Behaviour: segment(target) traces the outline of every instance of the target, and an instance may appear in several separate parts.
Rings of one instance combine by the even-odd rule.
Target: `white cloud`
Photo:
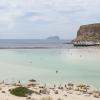
[[[43,24],[40,26],[44,25],[47,27],[48,31],[47,29],[46,32],[50,32],[53,34],[55,34],[59,32],[59,27],[64,28],[61,30],[65,30],[63,34],[63,35],[67,33],[72,33],[74,34],[75,28],[79,28],[77,26],[81,25],[82,24],[95,22],[99,22],[100,20],[100,12],[99,8],[100,4],[100,0],[63,0],[0,0],[0,27],[2,27],[2,29],[0,29],[0,32],[5,32],[5,28],[6,29],[11,32],[18,32],[17,30],[24,33],[24,29],[23,29],[22,25],[27,26],[27,24],[32,27],[28,28],[31,30],[33,30],[32,24],[34,27],[36,23],[41,22],[43,22],[38,24],[38,25]],[[52,32],[52,29],[49,27],[53,27],[56,28],[56,32]],[[40,34],[42,31],[45,32],[41,28],[40,30]],[[69,27],[73,28],[72,29],[71,31],[69,30],[70,28]],[[46,26],[48,22],[50,25]],[[20,25],[22,28],[18,29]],[[69,29],[67,30],[66,31],[67,26]],[[35,32],[38,32],[36,29]],[[58,27],[58,32],[57,30]],[[30,13],[31,11],[31,15]]]

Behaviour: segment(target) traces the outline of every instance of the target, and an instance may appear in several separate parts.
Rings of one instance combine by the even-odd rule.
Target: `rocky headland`
[[[93,45],[100,44],[99,41],[100,43],[100,23],[95,23],[97,24],[92,24],[84,25],[80,26],[79,31],[78,29],[76,40],[75,38],[74,43],[78,43],[78,46],[80,44],[84,45],[82,44],[87,45]]]
[[[79,41],[100,41],[100,23],[96,23],[98,24],[92,24],[80,26],[80,27],[77,33],[77,38],[74,40]]]

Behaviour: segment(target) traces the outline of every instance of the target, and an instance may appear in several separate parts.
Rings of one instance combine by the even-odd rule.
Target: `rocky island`
[[[49,37],[45,40],[50,41],[54,41],[52,42],[56,41],[59,42],[57,41],[61,41],[60,40],[59,36],[53,36]]]
[[[79,30],[78,30],[76,39],[73,41],[74,46],[93,46],[100,45],[100,23],[95,23],[97,24],[92,24],[80,26]]]

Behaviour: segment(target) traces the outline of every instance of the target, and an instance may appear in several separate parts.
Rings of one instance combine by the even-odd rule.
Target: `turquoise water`
[[[4,80],[2,79],[9,80],[20,80],[25,81],[33,78],[34,79],[38,80],[38,81],[43,83],[52,84],[57,83],[57,84],[69,82],[79,83],[83,82],[100,88],[99,82],[100,84],[100,50],[95,48],[93,49],[89,48],[87,49],[4,49],[6,50],[2,49],[0,51],[0,80]],[[58,70],[58,73],[56,73],[56,70]]]

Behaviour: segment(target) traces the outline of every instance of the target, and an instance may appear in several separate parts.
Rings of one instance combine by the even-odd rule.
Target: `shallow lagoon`
[[[57,83],[57,84],[69,82],[80,83],[84,82],[85,83],[90,84],[96,87],[100,87],[99,82],[100,84],[100,50],[97,48],[79,48],[68,49],[64,48],[66,49],[1,49],[0,52],[0,80],[4,80],[9,81],[7,80],[13,81],[20,80],[24,82],[25,81],[33,78],[43,83],[52,84]],[[58,73],[56,73],[56,71],[57,69]]]

